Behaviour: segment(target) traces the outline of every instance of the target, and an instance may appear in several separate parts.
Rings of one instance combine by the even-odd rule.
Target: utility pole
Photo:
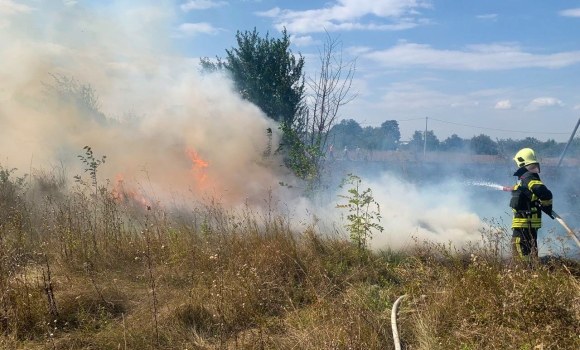
[[[571,143],[572,142],[577,130],[580,125],[580,119],[579,119],[570,137],[568,142],[565,147],[562,153],[556,166],[557,169],[561,164],[566,153]]]
[[[424,136],[424,156],[426,155],[427,143],[427,137],[428,121],[428,117],[426,117],[425,131]]]

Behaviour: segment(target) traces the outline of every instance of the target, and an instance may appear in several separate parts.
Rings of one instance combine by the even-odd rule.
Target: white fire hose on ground
[[[580,241],[574,232],[564,221],[555,211],[552,211],[552,215],[557,222],[564,228],[573,239],[580,249]]]
[[[406,296],[406,294],[400,296],[395,302],[392,307],[391,314],[391,323],[395,350],[401,350],[401,346],[397,323],[397,313],[401,302]],[[555,220],[562,226],[573,239],[580,249],[580,241],[574,232],[556,212],[552,210],[552,215]]]
[[[401,296],[397,299],[393,305],[391,315],[391,323],[393,335],[393,339],[395,348],[395,350],[401,350],[400,340],[397,325],[397,313],[399,306],[401,302],[406,296],[406,294]]]

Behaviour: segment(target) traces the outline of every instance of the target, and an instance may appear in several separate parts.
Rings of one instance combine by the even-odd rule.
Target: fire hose
[[[400,296],[395,302],[392,307],[391,314],[391,323],[395,350],[401,350],[400,339],[398,331],[397,322],[397,313],[401,302],[406,296],[406,294]],[[580,241],[574,232],[566,223],[556,212],[552,210],[552,216],[567,232],[573,239],[580,249]],[[504,186],[504,190],[508,189]]]
[[[580,241],[574,232],[565,222],[555,211],[552,211],[552,215],[555,220],[564,228],[573,239],[580,249]]]
[[[400,340],[397,325],[397,319],[396,319],[399,306],[401,302],[406,296],[406,294],[401,296],[397,299],[393,305],[391,315],[391,323],[395,350],[401,350]]]
[[[551,217],[557,221],[567,232],[572,238],[578,246],[580,249],[580,241],[574,232],[566,223],[556,212],[552,210],[551,215]],[[502,191],[512,191],[514,187],[510,187],[504,186]],[[580,119],[579,122],[580,124]]]

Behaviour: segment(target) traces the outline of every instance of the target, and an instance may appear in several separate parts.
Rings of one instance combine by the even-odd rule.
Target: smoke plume
[[[0,149],[3,165],[26,170],[30,167],[44,167],[59,161],[64,162],[71,172],[78,173],[82,165],[76,158],[86,145],[91,146],[96,156],[107,155],[107,162],[99,168],[99,178],[143,182],[158,195],[170,189],[183,192],[191,190],[197,195],[213,195],[235,201],[262,194],[264,188],[278,184],[277,159],[263,156],[270,146],[277,145],[277,128],[257,107],[241,99],[234,93],[230,81],[222,76],[200,77],[198,60],[175,54],[168,40],[177,34],[174,29],[176,3],[169,1],[135,1],[113,2],[93,8],[73,1],[50,1],[21,3],[0,1],[0,14],[4,28],[0,33],[1,64],[0,69]],[[71,93],[75,96],[93,91],[99,100],[89,107],[63,100],[62,94]],[[132,117],[130,122],[118,122],[126,116]]]

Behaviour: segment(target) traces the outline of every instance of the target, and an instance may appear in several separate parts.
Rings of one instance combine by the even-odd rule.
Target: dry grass
[[[26,193],[12,181],[0,182],[0,348],[17,349],[391,349],[390,309],[397,296],[407,293],[400,312],[401,337],[404,349],[580,349],[579,286],[574,261],[518,266],[502,260],[505,231],[491,229],[484,233],[484,244],[470,246],[459,252],[432,244],[418,245],[417,251],[362,254],[345,239],[324,234],[309,226],[298,232],[290,229],[288,218],[272,214],[263,219],[249,209],[235,214],[213,204],[191,210],[167,210],[154,206],[149,210],[140,203],[118,198],[104,190],[98,200],[45,173],[37,173]]]

